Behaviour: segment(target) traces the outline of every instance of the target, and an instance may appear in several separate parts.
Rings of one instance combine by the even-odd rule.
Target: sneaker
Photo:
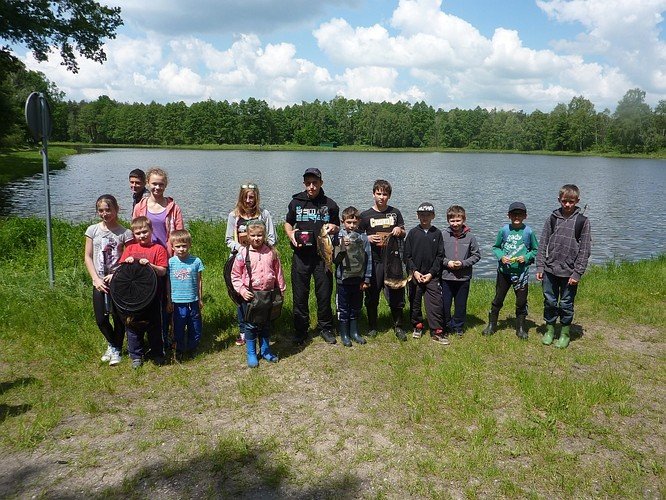
[[[140,368],[143,364],[143,363],[142,359],[138,358],[134,359],[132,359],[132,369],[136,369]]]
[[[395,327],[394,330],[396,337],[401,341],[406,341],[407,339],[406,333],[404,331],[401,327]]]
[[[443,345],[449,345],[450,343],[447,333],[446,335],[441,329],[437,329],[432,335],[432,340]]]
[[[412,335],[413,339],[419,339],[422,337],[423,331],[423,324],[421,323],[417,323],[414,328]]]
[[[108,345],[106,350],[104,354],[102,355],[101,360],[103,362],[108,362],[110,361],[113,350],[112,346],[110,345]]]
[[[336,338],[332,331],[330,330],[325,329],[321,331],[321,335],[325,342],[329,344],[336,344]]]
[[[245,341],[244,337],[242,334],[238,336],[235,341],[235,345],[240,346],[244,346],[246,342]]]
[[[116,349],[112,349],[112,352],[109,360],[109,364],[110,366],[114,366],[118,365],[121,361],[121,352]]]

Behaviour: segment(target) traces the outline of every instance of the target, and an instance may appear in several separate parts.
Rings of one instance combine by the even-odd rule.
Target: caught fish
[[[327,231],[327,225],[323,225],[321,230],[317,238],[317,251],[319,255],[325,263],[328,269],[332,272],[333,255],[334,249],[331,237],[330,236]]]

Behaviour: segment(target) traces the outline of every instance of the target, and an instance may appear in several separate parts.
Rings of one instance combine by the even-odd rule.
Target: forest
[[[266,101],[250,97],[239,102],[207,100],[189,105],[182,101],[166,103],[122,103],[103,95],[91,102],[67,100],[56,84],[47,80],[42,73],[27,70],[20,63],[0,76],[0,111],[7,119],[0,124],[0,146],[26,145],[29,136],[24,123],[23,108],[27,96],[33,91],[45,92],[49,100],[53,119],[53,141],[135,145],[250,145],[365,146],[380,148],[456,148],[480,150],[533,151],[648,154],[666,149],[666,100],[661,100],[653,110],[645,101],[646,93],[639,88],[629,89],[618,103],[614,112],[607,109],[596,111],[594,103],[583,96],[575,96],[567,103],[559,103],[550,111],[533,110],[530,114],[520,110],[483,109],[437,109],[425,102],[368,102],[340,97],[327,101],[303,102],[282,108],[271,107]]]

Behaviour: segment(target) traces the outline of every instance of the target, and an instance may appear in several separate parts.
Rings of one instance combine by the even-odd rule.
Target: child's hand
[[[250,301],[254,297],[253,293],[246,289],[241,292],[241,296],[247,301]]]
[[[535,276],[537,280],[538,281],[542,281],[543,279],[543,273],[541,273],[537,272]]]
[[[501,258],[502,265],[503,264],[509,264],[511,262],[511,258],[505,255]]]
[[[125,260],[124,262],[130,264],[132,264],[134,261],[134,257],[132,256],[128,256]]]
[[[144,265],[144,266],[148,264],[149,264],[149,260],[146,258],[142,258],[139,260],[139,264]]]
[[[419,272],[414,270],[413,275],[417,282],[421,283],[422,281],[423,275]]]
[[[370,288],[370,284],[364,282],[360,284],[360,290],[363,291],[364,291]]]
[[[422,283],[426,283],[430,282],[432,278],[432,274],[431,273],[427,273],[429,274],[421,275],[422,277],[421,281]]]
[[[572,286],[576,286],[578,284],[578,280],[577,280],[573,278],[569,278],[568,283],[568,285]]]
[[[108,293],[109,289],[104,280],[98,277],[96,277],[93,281],[93,285],[95,289],[101,292]]]
[[[106,284],[110,283],[113,277],[113,274],[107,274],[103,279],[104,283]]]
[[[291,242],[294,247],[300,247],[301,245],[297,243],[297,242],[295,238],[295,233],[296,231],[294,230],[288,235]]]
[[[514,260],[522,264],[523,263],[525,262],[525,258],[524,255],[522,255],[520,256],[515,258]]]

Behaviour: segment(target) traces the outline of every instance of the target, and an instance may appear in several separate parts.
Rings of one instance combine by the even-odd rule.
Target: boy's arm
[[[462,267],[471,267],[479,261],[481,257],[480,250],[478,243],[474,235],[470,235],[471,239],[469,249],[469,257],[462,261]]]
[[[536,256],[536,267],[537,279],[540,280],[542,275],[543,275],[545,264],[546,249],[547,249],[551,235],[551,229],[550,218],[553,215],[549,215],[544,224],[540,238],[538,244],[538,248]]]
[[[496,239],[493,245],[492,250],[494,255],[498,261],[501,260],[504,255],[503,244],[503,229],[499,229],[497,236],[496,234]]]
[[[587,218],[584,223],[582,228],[578,253],[574,265],[574,270],[569,280],[569,284],[577,284],[581,278],[586,269],[591,251],[591,232],[589,218]]]
[[[412,255],[412,233],[411,233],[405,238],[404,251],[404,259],[408,273],[413,273],[416,269],[415,263],[413,262]]]
[[[437,277],[441,273],[441,269],[443,258],[443,239],[442,234],[440,231],[436,242],[437,246],[435,257],[432,265],[428,273],[432,275],[432,277]]]
[[[531,250],[525,254],[525,262],[527,265],[532,264],[535,260],[536,256],[538,252],[538,241],[536,236],[532,230],[530,237],[530,244]]]
[[[198,280],[197,284],[198,292],[198,297],[199,307],[202,308],[203,306],[203,302],[202,297],[203,299],[202,282],[202,273],[200,270],[198,273]]]
[[[369,285],[372,275],[372,252],[369,240],[368,240],[366,235],[364,243],[366,258],[366,267],[364,279],[365,284]]]

